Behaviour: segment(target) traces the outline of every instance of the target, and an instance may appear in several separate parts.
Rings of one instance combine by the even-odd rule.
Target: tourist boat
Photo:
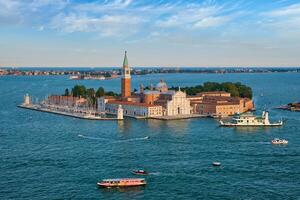
[[[118,179],[104,179],[96,184],[100,187],[104,187],[108,188],[113,187],[127,187],[138,186],[142,186],[146,185],[146,182],[144,178],[122,178]]]
[[[220,125],[223,126],[281,126],[283,125],[283,121],[281,120],[275,123],[271,123],[269,120],[269,113],[264,111],[260,117],[253,115],[252,113],[238,114],[233,117],[231,122],[222,122],[224,121],[220,120]]]
[[[219,162],[213,162],[212,165],[215,166],[221,166],[221,163]]]
[[[272,140],[271,143],[275,145],[282,144],[288,144],[288,141],[284,139],[280,139],[276,138]]]
[[[144,170],[133,170],[132,173],[136,175],[148,175],[148,172]]]

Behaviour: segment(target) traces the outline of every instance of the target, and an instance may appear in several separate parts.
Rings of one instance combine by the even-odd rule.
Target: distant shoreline
[[[131,70],[131,74],[134,75],[160,74],[178,74],[182,73],[205,74],[227,74],[250,73],[300,73],[300,67],[290,68],[292,67],[276,67],[270,68],[266,67],[262,68],[262,67],[257,68],[253,67],[252,68],[236,67],[212,68],[197,67],[193,68],[192,67],[170,68],[162,67],[150,68],[136,67]],[[118,68],[48,68],[44,67],[38,68],[21,67],[19,68],[0,68],[0,76],[10,75],[15,76],[27,76],[64,75],[75,76],[73,75],[82,76],[104,76],[108,78],[111,77],[116,77],[121,75],[121,70]]]

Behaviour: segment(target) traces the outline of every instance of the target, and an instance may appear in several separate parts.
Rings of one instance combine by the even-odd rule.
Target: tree
[[[85,86],[81,85],[75,85],[72,90],[72,93],[74,97],[78,97],[83,96],[81,97],[86,97],[86,90]]]
[[[86,96],[89,106],[94,106],[96,102],[96,96],[94,88],[90,88],[86,90]]]
[[[93,97],[95,97],[95,92],[94,88],[88,88],[86,91],[86,96],[90,98]]]
[[[96,93],[96,97],[101,97],[105,95],[105,91],[103,87],[99,87]]]
[[[224,91],[228,92],[234,97],[241,97],[252,98],[252,89],[249,87],[240,83],[240,82],[235,83],[229,82],[222,83],[212,82],[206,82],[202,85],[197,85],[192,87],[188,87],[182,88],[188,95],[195,95],[198,93],[203,92],[220,91]],[[172,87],[168,89],[174,90],[178,90],[178,87],[176,87],[172,86]]]

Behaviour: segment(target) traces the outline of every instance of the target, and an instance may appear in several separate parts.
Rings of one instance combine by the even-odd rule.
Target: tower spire
[[[127,51],[125,51],[124,59],[123,63],[123,67],[128,67],[128,62],[127,55]]]
[[[122,98],[125,99],[131,95],[131,82],[130,69],[128,65],[127,52],[126,50],[125,52],[123,64],[122,75],[121,83],[122,93]]]

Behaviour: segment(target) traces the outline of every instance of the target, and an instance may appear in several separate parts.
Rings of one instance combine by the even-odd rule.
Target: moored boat
[[[141,178],[122,178],[118,179],[104,179],[96,184],[100,187],[107,187],[105,188],[114,187],[127,187],[138,186],[142,186],[146,185],[146,183],[145,179]]]
[[[223,126],[263,126],[282,126],[284,121],[280,120],[278,122],[272,123],[269,120],[269,113],[264,111],[262,114],[262,116],[256,116],[251,113],[239,114],[238,114],[233,117],[231,122],[225,122],[221,120],[220,121],[220,125]]]
[[[284,144],[288,144],[288,141],[284,139],[282,139],[276,138],[272,140],[271,143],[275,145]]]
[[[143,170],[133,170],[132,173],[136,175],[148,175],[149,173],[147,171]]]

